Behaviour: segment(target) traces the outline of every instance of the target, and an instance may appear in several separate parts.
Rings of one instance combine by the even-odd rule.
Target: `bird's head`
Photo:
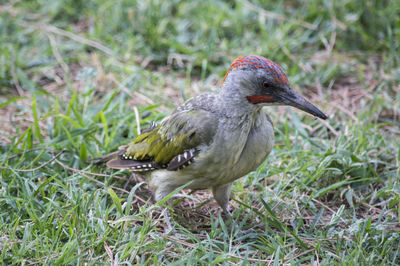
[[[301,96],[295,93],[290,87],[287,76],[279,65],[264,57],[253,55],[249,55],[245,56],[240,56],[235,59],[225,76],[223,83],[238,84],[237,88],[239,88],[240,92],[238,92],[239,97],[245,97],[249,104],[262,106],[273,105],[289,105],[295,107],[322,119],[327,119],[326,115],[316,107]]]

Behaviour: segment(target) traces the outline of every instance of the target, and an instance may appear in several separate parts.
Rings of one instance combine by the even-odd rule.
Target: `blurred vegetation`
[[[399,247],[400,185],[400,61],[400,2],[371,0],[252,1],[114,0],[48,0],[26,1],[0,1],[0,261],[5,264],[124,264],[242,264],[367,264],[398,265],[400,261]],[[140,180],[132,180],[127,172],[117,172],[91,164],[91,159],[115,150],[120,145],[128,143],[152,121],[159,121],[184,100],[205,91],[217,91],[225,71],[235,57],[243,54],[258,54],[277,62],[284,68],[295,90],[305,95],[330,116],[326,123],[286,107],[267,108],[276,126],[276,144],[272,153],[260,168],[235,183],[231,203],[239,227],[229,232],[208,191],[184,195],[174,209],[177,231],[187,239],[163,235],[163,223],[146,187]],[[239,230],[252,227],[258,232],[250,237],[238,235]]]

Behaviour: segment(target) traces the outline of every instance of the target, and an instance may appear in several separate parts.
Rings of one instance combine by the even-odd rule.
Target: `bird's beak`
[[[295,107],[313,115],[320,118],[324,120],[328,118],[324,113],[315,106],[309,102],[307,100],[290,89],[281,92],[279,96],[279,101],[283,104],[289,105]]]

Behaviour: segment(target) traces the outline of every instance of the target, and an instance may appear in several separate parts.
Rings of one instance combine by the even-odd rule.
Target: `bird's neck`
[[[247,99],[246,96],[248,90],[242,86],[246,86],[245,82],[240,82],[239,78],[233,75],[229,75],[225,82],[223,84],[220,91],[219,96],[220,106],[222,107],[222,111],[229,117],[243,117],[254,116],[258,114],[261,110],[262,106],[250,103]]]

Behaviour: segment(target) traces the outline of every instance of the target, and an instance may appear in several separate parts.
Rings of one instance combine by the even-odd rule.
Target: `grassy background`
[[[0,262],[7,264],[98,264],[153,264],[162,263],[239,264],[243,263],[338,264],[400,264],[400,215],[400,126],[400,2],[370,0],[304,1],[221,1],[200,1],[57,0],[19,1],[0,1]],[[231,61],[241,54],[259,54],[281,63],[296,91],[306,96],[330,116],[326,123],[289,107],[267,108],[276,126],[276,145],[266,162],[258,170],[234,183],[231,204],[240,229],[254,228],[258,232],[250,237],[240,237],[237,230],[230,231],[224,223],[219,209],[207,190],[190,194],[185,191],[175,195],[179,200],[174,209],[177,231],[186,238],[163,235],[164,224],[145,184],[139,178],[91,164],[90,159],[105,154],[130,141],[153,120],[158,121],[186,99],[205,91],[215,91]]]

